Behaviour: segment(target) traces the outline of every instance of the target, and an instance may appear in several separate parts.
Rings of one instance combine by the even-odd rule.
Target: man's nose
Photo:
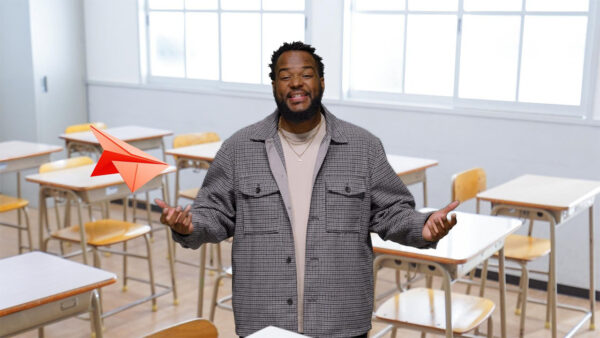
[[[302,79],[300,75],[295,75],[291,77],[290,86],[293,87],[298,87],[302,85]]]

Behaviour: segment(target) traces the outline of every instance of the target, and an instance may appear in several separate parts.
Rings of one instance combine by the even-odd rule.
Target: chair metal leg
[[[152,261],[152,257],[150,241],[148,234],[145,234],[144,237],[147,249],[147,254],[149,269],[150,284],[151,290],[151,295],[155,298],[152,298],[152,310],[153,312],[157,311],[157,304],[156,299],[154,296],[156,295],[155,286],[153,267]]]
[[[483,266],[481,274],[481,284],[479,292],[479,297],[484,297],[486,281],[487,281],[488,261],[487,259],[486,259],[483,264]]]
[[[32,231],[30,222],[29,217],[29,213],[27,208],[26,206],[23,210],[27,231],[26,229],[29,246],[29,250],[30,252],[34,251],[32,236]]]
[[[166,233],[167,247],[167,257],[169,261],[169,265],[171,278],[173,297],[173,301],[174,305],[179,305],[177,291],[175,274],[174,259],[172,254],[173,250],[172,249],[175,245],[171,237],[170,228],[165,226]]]
[[[487,321],[487,337],[489,338],[493,338],[493,319],[491,315],[490,316]]]
[[[529,273],[526,264],[523,264],[522,267],[521,280],[522,280],[520,293],[522,301],[520,312],[520,320],[519,337],[523,337],[524,335],[525,322],[527,302],[528,292],[528,284],[529,279],[528,274]]]
[[[211,306],[209,320],[214,323],[214,318],[217,305],[217,303],[218,291],[220,282],[224,276],[223,275],[221,272],[215,281],[215,285],[214,285],[212,297],[211,302]]]
[[[123,264],[122,262],[123,268],[123,281],[122,292],[126,292],[128,290],[127,281],[128,280],[127,275],[127,256],[125,253],[123,256]],[[126,253],[127,253],[127,241],[123,242],[123,252]]]

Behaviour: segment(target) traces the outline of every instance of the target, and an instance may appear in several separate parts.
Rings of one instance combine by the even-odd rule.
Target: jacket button
[[[288,306],[289,305],[293,305],[293,301],[290,297],[287,301]]]
[[[291,257],[287,257],[286,262],[286,263],[290,264],[292,260]]]
[[[350,193],[351,192],[351,188],[348,186],[347,185],[345,189],[346,193]]]
[[[260,187],[257,187],[255,191],[256,191],[257,194],[261,192],[261,191]]]

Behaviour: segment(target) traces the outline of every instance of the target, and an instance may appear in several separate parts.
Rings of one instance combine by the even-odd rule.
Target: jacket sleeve
[[[415,204],[413,196],[394,171],[387,160],[381,141],[377,139],[373,144],[371,154],[371,161],[372,165],[370,177],[371,206],[370,215],[370,231],[378,234],[384,240],[390,240],[405,245],[423,248],[435,247],[437,243],[425,240],[422,236],[422,230],[425,223],[431,213],[421,213],[415,210]]]
[[[225,141],[208,170],[203,183],[202,187],[193,203],[191,210],[192,216],[192,221],[194,228],[192,234],[184,235],[172,231],[172,236],[175,241],[179,243],[185,248],[197,249],[201,245],[208,242],[213,243],[217,243],[233,235],[235,226],[236,211],[234,185],[234,178],[233,151],[229,142]]]

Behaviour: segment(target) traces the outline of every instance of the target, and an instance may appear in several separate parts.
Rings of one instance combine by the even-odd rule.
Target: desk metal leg
[[[590,302],[590,309],[591,313],[590,324],[589,326],[590,330],[595,330],[595,288],[594,273],[595,275],[594,266],[594,236],[593,203],[589,208],[589,240],[590,262],[590,272],[589,270],[590,278],[589,294]]]
[[[199,276],[199,280],[198,299],[198,303],[197,316],[202,318],[203,310],[204,287],[205,281],[205,268],[206,254],[206,250],[207,244],[202,244],[200,248],[200,253]]]
[[[552,338],[557,338],[557,292],[556,269],[556,237],[555,235],[556,225],[553,219],[550,219],[550,238],[551,242],[550,263],[550,278],[548,290],[550,294],[551,304],[548,306],[551,306],[551,326]]]
[[[427,180],[426,175],[424,175],[422,183],[423,187],[423,195],[424,207],[427,207],[428,205],[427,187]]]
[[[95,338],[101,338],[103,337],[102,333],[101,314],[100,301],[99,296],[97,290],[92,290],[91,308],[92,312],[93,324],[95,334]]]
[[[499,252],[498,261],[499,269],[499,273],[498,277],[499,281],[500,305],[501,327],[501,338],[507,338],[506,327],[506,293],[505,270],[505,258],[504,247],[503,245]]]

